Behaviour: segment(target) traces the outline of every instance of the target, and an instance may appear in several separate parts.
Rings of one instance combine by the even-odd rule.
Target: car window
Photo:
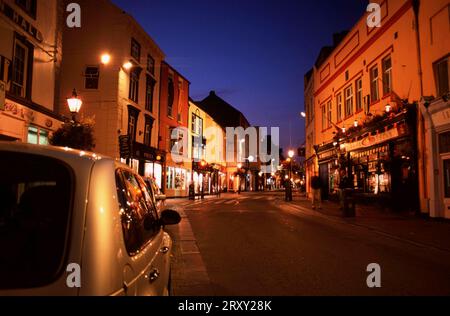
[[[54,281],[64,270],[64,258],[68,250],[67,244],[69,233],[69,223],[74,180],[72,170],[62,162],[52,158],[31,154],[1,151],[0,157],[0,288],[6,289],[19,288],[29,288],[47,285]]]
[[[116,182],[124,240],[127,251],[130,255],[134,255],[142,249],[160,229],[160,226],[157,219],[156,212],[152,203],[150,193],[140,177],[129,171],[120,169],[116,171]]]

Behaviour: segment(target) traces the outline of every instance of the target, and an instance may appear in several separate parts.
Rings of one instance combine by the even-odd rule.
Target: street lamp
[[[109,63],[111,59],[111,55],[107,53],[105,53],[101,55],[101,62],[104,66],[105,65]]]
[[[289,162],[290,163],[289,178],[291,178],[292,170],[292,159],[294,156],[294,152],[292,149],[288,151],[288,155],[290,159]]]
[[[68,106],[70,111],[72,115],[72,119],[75,123],[76,114],[79,112],[82,105],[82,101],[79,99],[75,88],[74,88],[72,92],[72,97],[67,99]]]
[[[306,113],[302,111],[301,114],[300,112],[301,117],[306,118]]]

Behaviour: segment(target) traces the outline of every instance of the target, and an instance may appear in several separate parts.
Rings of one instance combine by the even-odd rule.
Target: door
[[[153,199],[152,191],[145,184],[141,177],[129,170],[117,170],[118,183],[121,188],[118,192],[118,197],[120,205],[122,228],[125,244],[129,257],[127,272],[127,288],[136,290],[126,294],[149,295],[162,295],[166,293],[168,278],[168,268],[166,254],[170,252],[168,248],[166,240],[160,224]]]
[[[442,157],[443,163],[443,199],[445,216],[446,218],[450,218],[450,155],[447,155]]]
[[[328,164],[326,163],[319,165],[319,176],[321,181],[322,187],[321,191],[322,199],[324,200],[328,200],[329,190],[329,177]]]

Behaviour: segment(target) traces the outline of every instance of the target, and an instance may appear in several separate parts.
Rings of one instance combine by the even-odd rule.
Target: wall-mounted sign
[[[20,27],[36,40],[41,43],[43,42],[43,36],[41,32],[37,29],[20,14],[16,11],[9,5],[4,2],[5,1],[0,0],[0,14],[3,14],[5,16],[18,26]]]
[[[360,140],[350,143],[345,143],[340,146],[341,150],[344,150],[348,152],[362,148],[364,148],[379,144],[396,138],[404,135],[408,133],[407,125],[403,124],[399,126],[391,129],[385,132],[374,135],[370,135]]]

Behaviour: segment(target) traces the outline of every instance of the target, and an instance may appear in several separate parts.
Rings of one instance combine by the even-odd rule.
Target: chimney
[[[211,90],[210,92],[210,96],[216,96],[215,90]]]

